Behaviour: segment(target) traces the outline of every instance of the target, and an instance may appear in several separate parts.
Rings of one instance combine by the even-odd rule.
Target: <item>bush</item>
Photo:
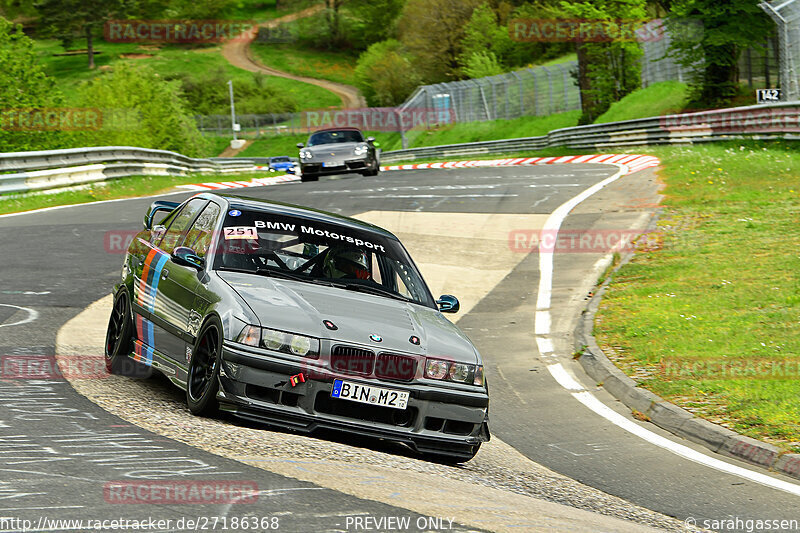
[[[395,40],[389,40],[371,45],[359,58],[354,73],[356,84],[370,106],[394,106],[402,103],[421,82],[420,78],[406,53],[401,43]]]
[[[226,114],[230,113],[229,89],[227,83],[230,78],[222,67],[212,71],[200,74],[182,72],[166,79],[177,80],[187,101],[188,107],[193,114]],[[255,73],[252,78],[240,78],[233,80],[234,96],[237,114],[254,114],[291,112],[297,110],[297,103],[291,97],[281,93],[276,89],[266,86],[263,74]]]
[[[182,95],[179,81],[166,81],[147,66],[119,63],[113,70],[88,82],[81,87],[79,97],[85,106],[98,108],[104,111],[102,129],[88,134],[87,145],[100,146],[116,145],[171,150],[190,156],[198,156],[204,153],[206,141],[202,137]]]
[[[466,61],[462,71],[466,77],[474,79],[489,76],[499,75],[505,71],[492,51],[485,51],[473,52]]]

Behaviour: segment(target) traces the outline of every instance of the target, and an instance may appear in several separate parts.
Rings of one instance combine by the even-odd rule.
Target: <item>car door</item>
[[[182,348],[188,320],[188,310],[184,311],[175,299],[176,293],[169,278],[176,266],[171,262],[170,254],[186,235],[188,230],[198,215],[208,203],[208,199],[196,198],[186,203],[171,221],[166,231],[160,239],[154,239],[145,255],[138,278],[134,284],[134,303],[133,307],[136,317],[137,338],[145,345],[143,353],[150,362],[153,358],[152,348],[171,359],[176,359],[176,353]],[[176,271],[175,277],[181,277]]]
[[[206,270],[178,263],[171,254],[179,246],[191,248],[201,259],[205,259],[221,209],[215,202],[206,202],[202,207],[189,226],[182,230],[178,228],[167,230],[160,249],[169,256],[161,270],[161,276],[158,299],[154,311],[154,318],[166,334],[161,337],[156,337],[157,349],[178,363],[185,365],[187,358],[187,349],[193,342],[200,316],[195,309],[196,297]]]

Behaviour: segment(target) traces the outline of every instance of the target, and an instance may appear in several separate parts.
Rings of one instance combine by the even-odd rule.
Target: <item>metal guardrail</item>
[[[602,124],[587,125],[554,130],[543,136],[416,148],[384,152],[381,160],[387,163],[403,161],[533,151],[554,147],[599,150],[620,147],[665,144],[685,144],[743,138],[800,140],[800,101],[777,104],[762,105],[670,115]]]
[[[679,114],[609,123],[573,127],[554,130],[543,136],[416,148],[382,153],[382,161],[388,163],[402,161],[537,151],[555,147],[601,151],[609,148],[663,144],[685,144],[742,138],[800,140],[800,101]],[[231,173],[256,171],[258,165],[266,164],[268,158],[227,158],[195,159],[172,152],[130,147],[96,147],[63,150],[8,153],[0,154],[0,193],[40,190],[134,175],[185,175],[191,173]]]
[[[240,158],[232,159],[195,159],[174,152],[131,147],[93,147],[61,150],[0,153],[0,194],[50,189],[136,175],[160,175],[215,174],[257,171],[254,160]]]

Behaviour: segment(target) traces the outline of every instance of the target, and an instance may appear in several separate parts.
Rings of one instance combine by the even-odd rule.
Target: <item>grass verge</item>
[[[255,42],[250,46],[256,57],[265,65],[282,71],[301,76],[323,79],[349,85],[354,85],[354,71],[357,55],[339,52],[324,51],[302,48],[290,43],[285,44],[261,43]]]
[[[648,149],[662,159],[665,201],[657,232],[659,247],[641,251],[615,274],[599,310],[594,330],[599,342],[611,359],[642,386],[700,416],[752,437],[772,442],[788,450],[800,451],[800,327],[800,239],[797,229],[800,219],[800,150],[787,144],[734,143]]]
[[[646,88],[632,92],[619,101],[612,104],[606,112],[596,119],[594,123],[604,123],[650,117],[678,113],[682,111],[686,105],[688,85],[677,81],[666,81],[653,84]]]

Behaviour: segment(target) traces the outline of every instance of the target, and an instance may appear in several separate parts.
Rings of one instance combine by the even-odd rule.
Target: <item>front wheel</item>
[[[379,174],[380,170],[380,166],[379,161],[375,160],[372,165],[369,166],[367,170],[363,172],[364,177],[365,176],[376,176]]]
[[[219,387],[218,375],[221,357],[222,335],[222,326],[220,320],[216,317],[212,317],[205,323],[198,336],[189,365],[186,394],[188,407],[194,415],[203,416],[210,416],[216,413],[218,409],[218,403],[216,397]]]
[[[107,329],[104,352],[106,368],[109,373],[131,377],[140,377],[145,378],[150,377],[151,371],[150,367],[141,364],[128,357],[133,350],[133,326],[131,306],[126,292],[124,289],[119,292],[114,301]]]
[[[305,174],[301,174],[301,182],[319,181],[319,175],[313,174],[307,174],[303,173]]]

